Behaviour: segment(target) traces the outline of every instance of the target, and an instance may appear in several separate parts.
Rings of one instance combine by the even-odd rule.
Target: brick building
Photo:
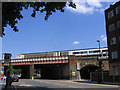
[[[120,1],[119,1],[117,2],[113,5],[109,5],[111,6],[107,9],[105,11],[106,27],[107,39],[108,48],[109,56],[110,75],[111,76],[113,77],[113,81],[116,80],[118,80],[118,76],[120,76]]]

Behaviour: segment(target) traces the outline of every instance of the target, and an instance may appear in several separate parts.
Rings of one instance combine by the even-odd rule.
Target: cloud
[[[105,35],[101,35],[101,37],[102,41],[107,42],[107,37]]]
[[[106,2],[103,0],[73,0],[73,1],[76,5],[76,9],[75,9],[71,7],[70,7],[67,5],[66,9],[74,13],[85,14],[93,14],[95,12],[103,13],[105,9],[105,7],[103,7],[102,2]]]
[[[103,41],[107,42],[107,37],[103,37],[105,38],[102,38],[102,42]]]
[[[102,6],[101,2],[99,1],[101,0],[86,0],[86,1],[89,6],[101,8]]]
[[[101,34],[101,38],[104,38],[106,36],[102,35]]]
[[[74,40],[73,45],[79,44],[79,41],[75,41]]]
[[[76,9],[75,9],[71,7],[67,6],[67,9],[71,11],[71,12],[75,12],[85,14],[87,13],[92,14],[94,10],[94,8],[92,7],[88,7],[84,5],[82,5],[76,4]]]

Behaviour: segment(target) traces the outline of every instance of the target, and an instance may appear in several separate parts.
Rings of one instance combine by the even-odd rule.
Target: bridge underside
[[[24,79],[29,79],[33,77],[41,79],[69,79],[69,75],[68,64],[38,64],[34,65],[16,65],[12,68],[17,69],[21,69],[22,70],[21,74],[22,74],[21,78]],[[4,66],[6,72],[7,69],[7,66]],[[6,73],[5,74],[6,76]]]
[[[44,79],[64,79],[67,78],[65,79],[69,78],[67,74],[68,70],[66,69],[68,69],[67,64],[44,64],[46,65],[42,64],[44,65],[37,65],[33,66],[35,67],[35,69],[39,70],[41,77],[39,78]]]
[[[86,66],[82,68],[81,68],[80,72],[81,76],[81,79],[90,79],[90,72],[94,72],[94,71],[98,70],[98,66],[92,65],[88,65]]]

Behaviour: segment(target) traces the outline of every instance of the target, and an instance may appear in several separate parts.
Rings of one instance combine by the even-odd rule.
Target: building
[[[113,82],[115,80],[119,80],[118,77],[119,75],[120,77],[120,1],[116,2],[114,5],[110,5],[110,7],[105,10],[106,27],[107,39],[108,49],[109,55],[109,59],[110,73],[109,72],[110,76],[114,77],[113,78]]]

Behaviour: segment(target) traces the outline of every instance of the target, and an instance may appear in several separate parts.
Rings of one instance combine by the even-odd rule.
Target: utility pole
[[[101,82],[100,73],[101,73],[101,69],[102,61],[100,59],[101,54],[100,47],[100,40],[97,40],[97,41],[99,44],[99,56],[98,54],[99,58],[97,58],[99,63],[98,76],[98,84],[102,83]]]

